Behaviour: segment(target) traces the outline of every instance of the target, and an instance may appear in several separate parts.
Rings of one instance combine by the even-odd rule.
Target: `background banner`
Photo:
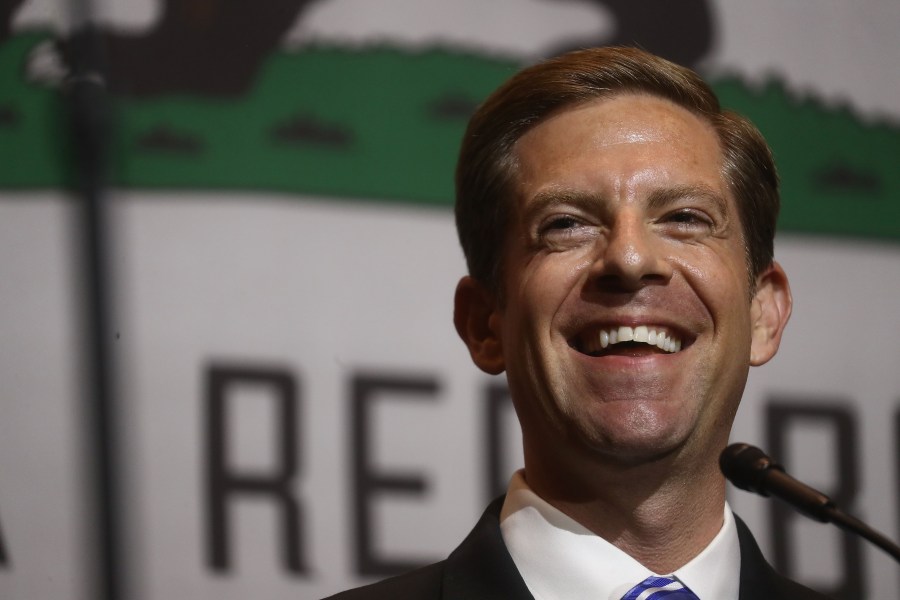
[[[573,47],[634,42],[702,71],[726,104],[754,119],[772,144],[782,177],[784,203],[776,252],[791,280],[796,306],[778,357],[752,373],[732,439],[761,445],[796,474],[893,539],[900,538],[900,198],[899,6],[896,2],[667,0],[318,1],[118,0],[98,7],[113,103],[110,222],[113,305],[109,317],[120,419],[123,534],[129,598],[315,598],[442,558],[459,542],[521,462],[520,438],[502,378],[487,377],[473,367],[451,324],[453,289],[465,269],[452,220],[452,175],[458,143],[468,117],[484,96],[521,66]],[[71,191],[78,142],[66,138],[65,77],[78,49],[80,17],[62,0],[0,1],[0,599],[93,599],[95,529],[91,517],[83,405],[85,341],[79,206]],[[730,500],[780,570],[839,599],[895,598],[899,570],[873,546],[736,490]]]

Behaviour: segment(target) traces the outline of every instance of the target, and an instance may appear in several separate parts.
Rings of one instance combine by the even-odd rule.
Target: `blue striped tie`
[[[699,600],[697,596],[679,581],[672,578],[651,576],[630,590],[626,595],[622,597],[622,600]]]

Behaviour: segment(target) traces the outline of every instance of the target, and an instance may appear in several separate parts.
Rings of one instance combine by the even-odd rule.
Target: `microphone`
[[[809,517],[824,523],[831,522],[843,529],[859,535],[876,545],[900,562],[900,547],[884,536],[858,519],[841,511],[829,497],[822,493],[788,475],[782,466],[774,461],[759,448],[745,443],[736,443],[724,448],[719,459],[720,469],[727,479],[740,489],[757,493],[765,497],[776,496]]]
[[[725,477],[740,489],[756,493],[766,497],[773,495],[785,501],[809,517],[822,522],[830,522],[830,511],[837,507],[829,497],[797,480],[786,473],[782,465],[775,462],[759,448],[745,443],[735,443],[724,449],[720,456],[720,467]]]

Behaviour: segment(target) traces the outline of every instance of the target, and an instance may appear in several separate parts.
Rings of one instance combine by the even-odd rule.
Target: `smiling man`
[[[457,171],[457,226],[470,273],[457,284],[454,322],[477,367],[491,374],[505,373],[523,433],[525,468],[513,476],[507,495],[490,506],[470,536],[442,563],[340,596],[346,598],[647,600],[668,599],[734,600],[824,597],[776,574],[764,560],[749,531],[729,510],[717,459],[727,440],[751,365],[762,365],[775,355],[792,307],[786,275],[773,259],[773,240],[779,203],[777,177],[770,151],[758,131],[744,118],[722,110],[710,88],[694,73],[634,48],[603,48],[574,52],[522,71],[498,89],[474,115],[464,138]]]

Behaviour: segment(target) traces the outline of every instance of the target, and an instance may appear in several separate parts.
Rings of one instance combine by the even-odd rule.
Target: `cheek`
[[[751,306],[745,270],[738,272],[722,270],[706,274],[706,278],[698,286],[698,294],[711,320],[715,337],[715,345],[722,358],[719,362],[720,366],[720,375],[738,364],[748,364],[750,355],[751,335]]]
[[[716,253],[704,247],[672,259],[677,263],[697,295],[711,314],[729,313],[735,310],[746,312],[749,308],[749,293],[747,267],[743,260],[743,255],[735,256],[733,251],[725,254]]]
[[[586,252],[551,253],[535,258],[524,272],[517,289],[519,303],[535,317],[542,318],[551,318],[565,303],[570,296],[577,296],[580,285],[592,263]]]

